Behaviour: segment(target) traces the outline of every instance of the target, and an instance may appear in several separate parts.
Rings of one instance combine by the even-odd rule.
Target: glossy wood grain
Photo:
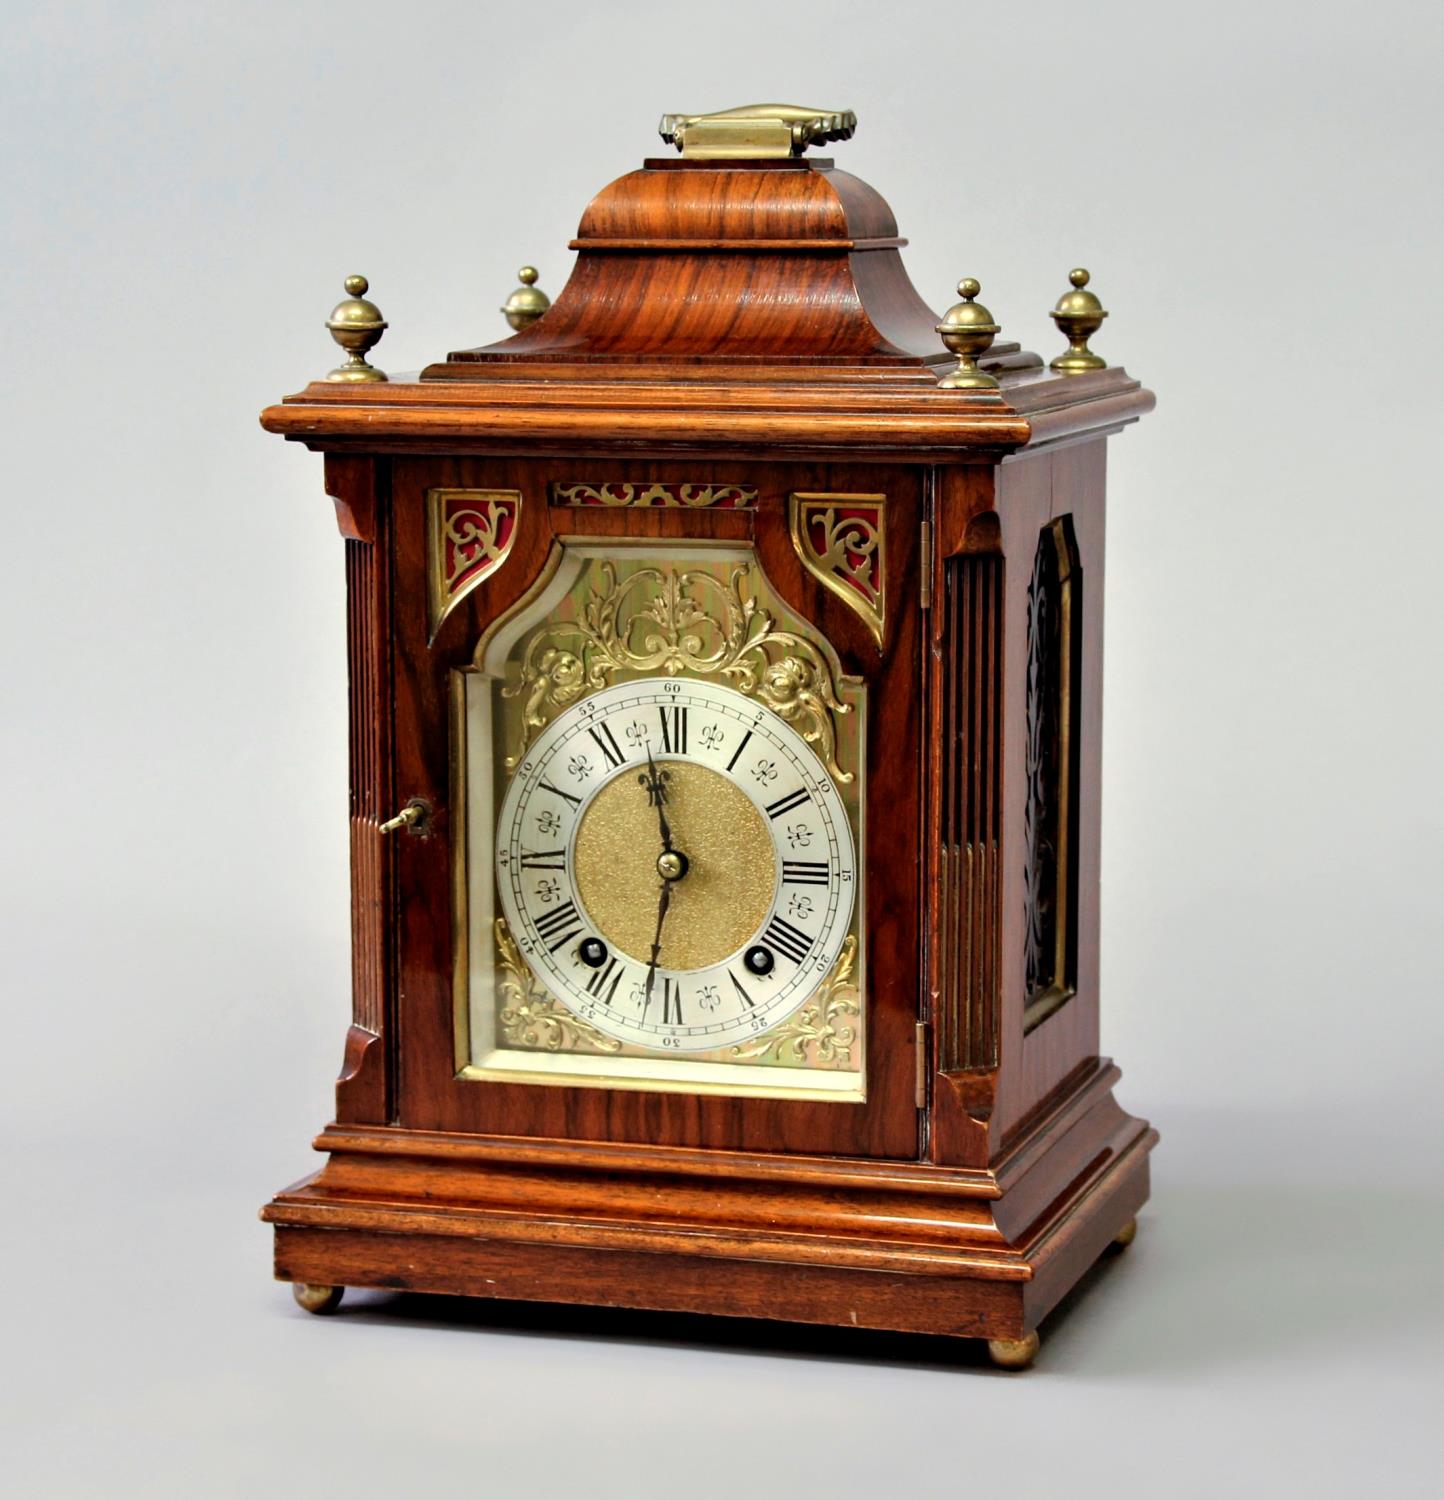
[[[914,1099],[914,1033],[920,977],[916,925],[921,829],[916,810],[922,749],[920,703],[921,649],[916,608],[895,610],[880,653],[863,621],[803,568],[788,536],[787,495],[791,490],[855,492],[864,484],[887,493],[887,568],[900,584],[914,573],[922,512],[918,473],[911,468],[814,466],[611,464],[604,476],[615,483],[743,483],[760,491],[755,510],[706,513],[648,508],[576,509],[547,505],[549,484],[600,475],[579,461],[398,459],[392,467],[398,636],[394,654],[397,804],[420,796],[439,809],[431,834],[396,844],[402,1047],[400,1121],[421,1129],[884,1156],[917,1156],[919,1127]],[[868,691],[866,770],[869,798],[883,813],[867,820],[867,867],[883,873],[866,884],[867,973],[870,998],[868,1092],[866,1104],[702,1097],[675,1093],[538,1086],[457,1078],[453,1062],[452,939],[449,908],[435,899],[449,879],[452,831],[460,810],[449,806],[449,674],[469,664],[476,641],[535,581],[559,536],[624,538],[706,536],[752,543],[774,589],[833,643],[845,672],[863,679]],[[465,599],[430,645],[421,626],[425,610],[424,495],[438,485],[517,490],[524,496],[517,537],[505,569]]]
[[[988,1338],[1013,1338],[1034,1327],[1146,1199],[1151,1131],[1119,1110],[1109,1092],[1117,1070],[1102,1068],[1073,1102],[1048,1121],[1046,1150],[1033,1140],[996,1174],[947,1172],[919,1164],[848,1164],[772,1154],[741,1159],[732,1154],[607,1148],[544,1140],[525,1146],[513,1140],[368,1130],[327,1132],[316,1145],[330,1154],[324,1172],[279,1194],[262,1216],[277,1225],[275,1274],[289,1280],[743,1315]]]
[[[334,1123],[316,1142],[326,1166],[272,1201],[277,1275],[297,1280],[762,1316],[1015,1340],[1036,1325],[1145,1201],[1153,1132],[1114,1101],[1118,1071],[1098,1055],[1100,786],[1106,439],[1150,409],[1154,398],[1120,368],[1061,378],[1013,343],[989,351],[998,391],[943,391],[935,313],[905,275],[892,211],[870,187],[820,161],[709,166],[667,159],[617,179],[585,211],[575,244],[578,265],[548,315],[514,338],[440,359],[418,377],[371,385],[313,384],[262,414],[265,428],[322,453],[347,556],[354,994]],[[702,538],[752,545],[774,587],[866,685],[867,1102],[856,1104],[520,1084],[458,1077],[453,1006],[452,848],[457,822],[449,722],[452,682],[484,630],[524,596],[559,541],[581,537],[673,541]],[[1023,889],[1028,578],[1041,527],[1068,516],[1083,575],[1078,672],[1076,975],[1072,998],[1027,1030]],[[887,625],[880,648],[862,619],[804,569],[788,534],[786,500],[792,491],[885,494]],[[523,504],[509,557],[429,635],[425,494],[433,485],[519,491]],[[747,485],[760,493],[752,510],[574,509],[547,503],[551,483],[597,482]],[[424,835],[381,836],[378,824],[413,796],[434,809]],[[978,565],[962,619],[948,590],[961,564]],[[983,884],[958,883],[960,853],[987,870]]]
[[[791,363],[923,364],[945,358],[933,330],[938,318],[912,286],[899,258],[896,222],[882,197],[864,183],[821,162],[800,162],[794,167],[661,162],[627,175],[600,192],[584,214],[574,246],[579,255],[573,274],[545,318],[503,343],[451,355],[448,367],[429,368],[427,377],[468,378],[489,363],[604,358],[610,366],[646,360],[784,361]]]

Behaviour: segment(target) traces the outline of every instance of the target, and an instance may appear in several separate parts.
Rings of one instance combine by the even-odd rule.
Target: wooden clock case
[[[996,391],[940,388],[951,361],[901,263],[895,219],[878,193],[824,160],[652,161],[604,189],[584,214],[572,277],[548,314],[516,336],[383,384],[316,383],[262,414],[264,427],[321,452],[346,551],[350,685],[353,1010],[332,1122],[314,1142],[326,1164],[268,1204],[278,1278],[325,1287],[358,1286],[711,1313],[987,1338],[1021,1348],[1059,1298],[1130,1224],[1147,1195],[1152,1130],[1114,1102],[1117,1069],[1098,1053],[1098,870],[1106,438],[1150,408],[1153,397],[1117,367],[1063,377],[1012,344],[996,344],[982,364],[1002,382]],[[558,538],[581,536],[750,541],[775,587],[867,685],[867,1098],[863,1104],[475,1081],[457,1075],[453,1024],[452,771],[446,682],[489,626],[532,588]],[[1029,995],[1029,746],[1040,731],[1028,623],[1039,538],[1061,525],[1073,563],[1068,703],[1067,915],[1051,992]],[[885,494],[883,637],[803,563],[788,530],[788,497],[800,493]],[[446,486],[517,491],[524,497],[506,560],[429,634],[426,492]],[[746,486],[759,492],[755,508],[556,505],[551,487],[580,484]],[[378,831],[411,798],[433,809],[420,835]]]

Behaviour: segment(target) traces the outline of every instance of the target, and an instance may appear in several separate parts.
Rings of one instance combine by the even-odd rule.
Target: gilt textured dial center
[[[665,810],[675,848],[685,854],[685,878],[673,879],[659,962],[663,968],[686,971],[711,967],[739,949],[764,924],[774,895],[777,871],[772,839],[764,818],[741,788],[719,773],[687,761],[658,762],[667,777]],[[634,772],[619,774],[592,798],[576,834],[574,861],[579,895],[599,932],[612,947],[641,964],[647,964],[656,928],[661,844],[656,810]]]

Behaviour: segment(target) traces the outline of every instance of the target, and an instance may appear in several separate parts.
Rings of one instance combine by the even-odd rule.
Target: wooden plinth
[[[1157,1133],[1120,1109],[1111,1096],[1118,1070],[1102,1063],[1091,1078],[989,1171],[948,1168],[917,1162],[781,1156],[412,1132],[396,1128],[330,1128],[315,1143],[330,1156],[323,1170],[277,1195],[261,1216],[275,1226],[275,1275],[296,1282],[726,1315],[1015,1341],[1030,1332],[1132,1219],[1148,1195],[1148,1155]]]

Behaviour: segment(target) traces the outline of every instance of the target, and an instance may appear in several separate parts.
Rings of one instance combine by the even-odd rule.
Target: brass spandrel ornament
[[[1053,363],[1009,340],[970,276],[941,316],[908,277],[898,221],[882,195],[817,149],[855,133],[852,111],[763,104],[662,118],[665,146],[596,192],[576,223],[574,271],[549,297],[526,265],[495,319],[499,341],[440,353],[416,375],[388,378],[367,361],[387,324],[358,276],[326,324],[346,363],[264,413],[264,426],[320,454],[345,546],[353,999],[320,1170],[274,1197],[275,1268],[308,1312],[334,1310],[344,1284],[700,1313],[763,1309],[779,1319],[979,1339],[996,1366],[1020,1370],[1038,1355],[1042,1321],[1109,1247],[1133,1240],[1156,1135],[1113,1097],[1119,1071],[1100,1054],[1100,721],[1107,445],[1154,400],[1088,346],[1106,314],[1079,268],[1052,313],[1069,346]],[[408,187],[376,183],[382,212],[405,212]]]
[[[789,527],[793,545],[805,568],[865,621],[879,649],[883,646],[886,617],[886,496],[881,494],[795,493],[788,497]]]

